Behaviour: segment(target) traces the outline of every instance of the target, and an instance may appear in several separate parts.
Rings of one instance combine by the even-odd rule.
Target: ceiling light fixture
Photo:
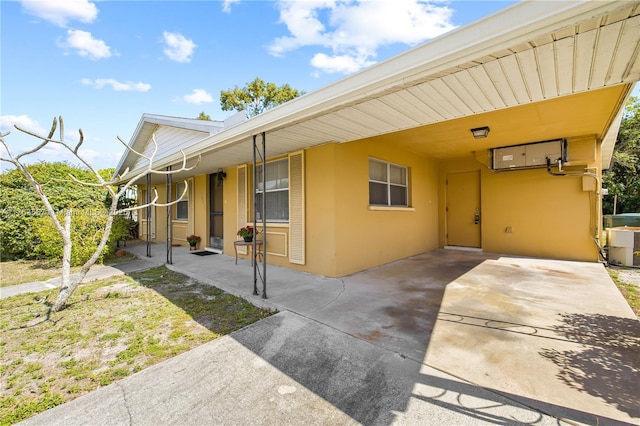
[[[474,138],[478,139],[481,138],[485,138],[487,137],[490,130],[490,129],[487,125],[483,127],[476,128],[470,129],[470,130]]]

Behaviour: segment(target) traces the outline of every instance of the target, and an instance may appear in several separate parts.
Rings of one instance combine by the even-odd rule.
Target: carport
[[[177,248],[178,261],[171,268],[267,307],[290,313],[314,324],[313,334],[304,332],[310,325],[286,328],[287,320],[267,326],[270,335],[254,336],[247,332],[236,339],[274,367],[357,421],[371,420],[358,417],[369,411],[371,400],[347,403],[338,396],[356,392],[383,394],[392,376],[394,397],[388,396],[379,401],[378,420],[392,417],[399,421],[421,420],[433,405],[487,420],[505,408],[505,400],[557,418],[589,424],[633,424],[639,421],[638,380],[640,369],[640,324],[601,264],[516,257],[472,251],[440,249],[334,280],[275,266],[270,267],[270,292],[268,301],[252,295],[249,277],[252,273],[249,261],[240,260],[236,267],[233,256],[192,256],[186,249]],[[402,363],[403,368],[352,363],[364,357],[334,343],[316,328],[337,330],[344,339],[368,343]],[[352,383],[339,378],[351,368]],[[383,388],[373,392],[373,376]],[[142,253],[142,246],[130,248]]]

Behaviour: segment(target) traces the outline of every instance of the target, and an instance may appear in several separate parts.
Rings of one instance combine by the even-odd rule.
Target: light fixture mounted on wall
[[[223,182],[223,181],[226,177],[226,173],[220,168],[219,168],[216,174],[216,178],[218,186],[222,186]]]
[[[470,130],[474,138],[478,139],[481,138],[485,138],[487,137],[490,130],[490,129],[487,125],[483,127],[476,128],[470,129]]]

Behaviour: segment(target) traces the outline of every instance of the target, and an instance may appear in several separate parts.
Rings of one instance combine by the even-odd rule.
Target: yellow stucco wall
[[[268,263],[328,276],[341,276],[437,248],[438,244],[437,231],[438,203],[437,180],[437,162],[418,155],[397,150],[393,145],[366,140],[345,144],[329,144],[305,150],[306,216],[306,265],[299,265],[288,262],[287,242],[289,229],[286,224],[268,225],[267,234]],[[410,208],[404,209],[373,210],[369,208],[368,162],[371,157],[405,166],[409,168]],[[236,191],[225,188],[225,235],[234,236],[237,229],[237,202]],[[232,188],[237,187],[237,170],[229,169],[225,184]],[[225,252],[233,254],[233,238],[225,238]]]
[[[584,191],[585,180],[580,176],[551,177],[544,168],[495,173],[488,168],[487,151],[473,153],[461,158],[438,160],[400,149],[387,139],[364,140],[342,144],[328,144],[305,150],[306,264],[300,265],[290,262],[288,242],[289,228],[287,224],[270,224],[266,232],[268,263],[331,277],[338,277],[441,247],[446,246],[446,178],[449,173],[479,171],[481,182],[481,249],[490,252],[563,259],[597,261],[597,249],[592,239],[599,219],[599,184],[592,184],[594,191]],[[368,171],[370,157],[408,167],[410,207],[405,209],[373,208],[369,206]],[[190,199],[190,220],[186,223],[174,223],[174,243],[185,245],[184,236],[192,232],[203,237],[199,248],[208,247],[209,223],[209,178],[206,173],[193,178]],[[252,223],[251,201],[247,208],[246,221],[239,224],[238,205],[238,168],[232,167],[225,170],[227,176],[224,182],[224,252],[233,257],[237,228]],[[569,169],[575,171],[590,167],[599,174],[599,143],[593,135],[569,139]],[[166,241],[165,208],[156,208],[156,242]],[[156,185],[162,202],[166,198],[164,185]],[[252,182],[250,167],[246,169],[248,182]]]
[[[494,173],[472,155],[468,157],[442,161],[440,165],[440,201],[439,236],[440,246],[446,246],[446,176],[450,173],[477,170],[481,171],[481,247],[483,251],[490,252],[573,260],[594,261],[598,259],[597,248],[593,241],[600,218],[599,185],[593,177],[571,176],[550,176],[545,168],[524,170],[517,170]],[[598,141],[592,136],[569,139],[568,144],[569,165],[566,173],[580,173],[587,165],[598,174],[596,149]],[[587,187],[592,186],[594,190],[583,190],[583,180]],[[480,153],[479,158],[485,157]]]
[[[166,209],[163,207],[151,207],[154,211],[152,223],[152,234],[156,236],[150,240],[153,242],[162,242],[166,241]],[[146,240],[147,227],[146,226],[146,210],[141,210],[138,212],[140,225],[140,239]],[[166,198],[166,190],[164,185],[152,185],[152,198],[154,195],[153,189],[157,190],[158,198],[158,203],[162,203]],[[145,186],[139,186],[138,201],[139,205],[145,204],[147,201],[143,197],[143,190],[146,190]]]
[[[367,139],[360,141],[336,146],[339,153],[336,163],[336,226],[335,230],[336,246],[336,265],[335,276],[341,276],[437,248],[437,211],[438,203],[437,180],[438,162],[407,151],[399,150],[392,144]],[[370,157],[408,167],[409,175],[409,191],[410,209],[376,210],[369,207],[369,187],[368,178]]]
[[[175,220],[175,206],[172,207],[172,212],[174,219],[172,223],[173,243],[188,246],[186,236],[193,234],[199,235],[202,239],[198,247],[201,249],[208,245],[208,174],[197,176],[188,180],[190,186],[189,191],[189,220]],[[167,238],[167,207],[153,207],[155,210],[155,237],[150,241],[157,242],[166,242]],[[151,186],[157,190],[158,196],[158,203],[166,203],[166,184],[159,184]],[[144,211],[140,211],[140,239],[146,239],[146,223]],[[176,194],[175,186],[177,182],[173,182],[172,196],[175,198]],[[145,186],[140,186],[139,197],[141,197],[141,191],[145,189]],[[139,198],[139,204],[146,201],[141,198]]]

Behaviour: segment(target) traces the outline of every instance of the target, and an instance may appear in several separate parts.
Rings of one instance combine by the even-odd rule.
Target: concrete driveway
[[[438,250],[339,279],[331,279],[268,266],[268,300],[252,294],[252,270],[246,260],[234,265],[233,256],[193,256],[185,249],[175,249],[172,268],[259,304],[280,310],[279,314],[28,420],[29,424],[494,424],[558,424],[563,422],[593,424],[639,424],[640,324],[600,264],[517,258],[474,252]],[[156,246],[154,260],[162,261],[163,246]],[[144,254],[143,245],[127,249]]]

